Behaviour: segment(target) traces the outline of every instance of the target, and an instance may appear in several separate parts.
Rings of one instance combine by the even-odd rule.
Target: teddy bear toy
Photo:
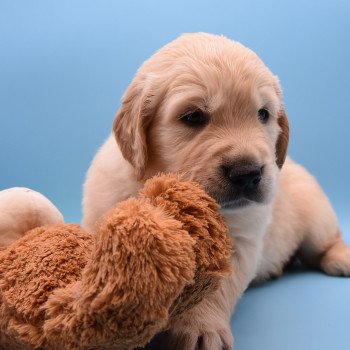
[[[137,198],[130,198],[118,204],[99,220],[93,232],[88,233],[75,224],[64,224],[62,215],[48,199],[36,192],[21,188],[8,189],[0,192],[0,349],[131,349],[147,344],[156,333],[171,326],[172,322],[218,287],[222,277],[231,273],[230,259],[232,252],[232,245],[225,222],[218,212],[219,205],[196,183],[182,181],[177,175],[159,175],[147,181]]]

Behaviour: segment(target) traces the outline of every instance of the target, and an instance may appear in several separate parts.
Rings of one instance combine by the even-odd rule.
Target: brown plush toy
[[[231,243],[224,220],[218,213],[218,205],[196,183],[180,181],[175,175],[163,175],[147,181],[138,198],[132,198],[120,203],[99,221],[91,236],[75,224],[60,224],[37,227],[26,233],[22,232],[24,227],[60,222],[62,217],[52,203],[38,193],[24,189],[14,189],[0,192],[0,259],[0,349],[129,349],[145,345],[158,332],[168,327],[174,319],[193,306],[217,287],[221,278],[230,272]],[[9,242],[20,235],[24,236],[6,247]],[[9,227],[17,224],[18,228]]]

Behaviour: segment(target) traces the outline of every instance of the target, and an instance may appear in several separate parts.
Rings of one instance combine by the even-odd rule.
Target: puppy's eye
[[[264,108],[263,108],[258,111],[258,116],[260,120],[263,124],[267,123],[268,119],[269,119],[270,115],[268,110]]]
[[[180,117],[180,120],[187,125],[193,127],[200,127],[205,126],[208,122],[209,121],[208,117],[203,111],[199,110],[194,110],[196,111],[186,113]]]

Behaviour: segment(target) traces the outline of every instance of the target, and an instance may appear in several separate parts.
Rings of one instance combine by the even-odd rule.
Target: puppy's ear
[[[277,140],[276,145],[276,163],[279,168],[282,168],[283,165],[287,154],[287,150],[289,141],[289,124],[287,116],[284,107],[283,107],[281,111],[278,119],[278,123],[280,127],[280,133]]]
[[[134,167],[136,176],[139,181],[143,178],[148,157],[147,150],[147,128],[150,123],[152,117],[151,100],[146,92],[144,81],[134,80],[129,87],[126,92],[123,99],[122,104],[117,114],[113,124],[113,131],[117,142],[121,150],[123,157]]]

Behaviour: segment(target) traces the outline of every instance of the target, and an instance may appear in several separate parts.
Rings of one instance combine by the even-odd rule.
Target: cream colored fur
[[[282,131],[279,120],[284,112],[281,91],[278,80],[252,51],[226,38],[202,33],[182,36],[159,51],[142,65],[126,93],[114,125],[114,130],[96,155],[88,172],[84,189],[84,211],[83,226],[91,231],[97,219],[117,203],[135,194],[147,178],[159,172],[178,172],[190,179],[198,181],[219,201],[223,194],[219,170],[222,163],[248,158],[265,167],[261,185],[265,199],[260,203],[251,202],[248,206],[238,209],[221,209],[227,220],[236,250],[232,258],[234,269],[233,275],[225,280],[218,291],[188,312],[186,316],[173,323],[170,334],[173,348],[194,350],[199,339],[204,350],[230,349],[234,346],[230,328],[230,317],[236,303],[250,282],[280,275],[286,262],[298,251],[304,261],[334,275],[350,275],[350,251],[342,242],[335,215],[329,202],[314,178],[288,157],[281,171],[275,162],[281,149],[275,149]],[[199,108],[210,115],[210,123],[200,131],[185,127],[178,117],[191,110]],[[271,116],[268,124],[262,125],[257,116],[257,110],[267,107]]]

